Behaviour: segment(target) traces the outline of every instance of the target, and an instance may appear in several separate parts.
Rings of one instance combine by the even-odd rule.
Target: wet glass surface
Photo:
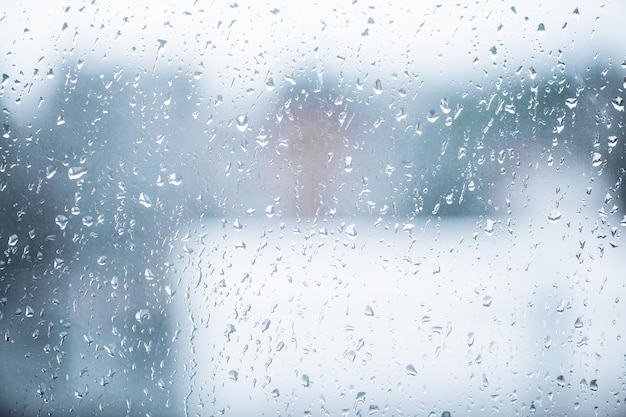
[[[397,4],[321,2],[313,6],[292,2],[193,2],[120,5],[98,2],[37,6],[12,1],[0,8],[2,136],[0,142],[0,415],[207,415],[393,415],[397,416],[524,415],[624,415],[626,365],[624,251],[624,109],[626,57],[616,36],[626,9],[620,2],[548,5],[530,2],[513,6],[486,2]]]

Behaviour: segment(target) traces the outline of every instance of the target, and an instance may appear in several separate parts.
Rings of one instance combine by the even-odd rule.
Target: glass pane
[[[446,416],[477,415],[624,415],[626,363],[624,254],[621,238],[626,221],[624,186],[626,57],[617,35],[626,6],[618,1],[581,5],[526,2],[515,6],[482,2],[382,4],[356,1],[346,3],[323,1],[311,6],[295,2],[135,2],[128,4],[71,1],[59,6],[9,1],[0,14],[2,49],[0,172],[0,361],[0,415],[393,415]]]

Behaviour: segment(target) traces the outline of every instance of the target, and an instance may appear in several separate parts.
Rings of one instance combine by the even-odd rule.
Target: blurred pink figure
[[[339,119],[336,109],[318,98],[309,97],[299,101],[290,100],[284,109],[285,117],[278,127],[279,144],[277,150],[281,157],[273,163],[278,164],[279,194],[283,203],[283,214],[301,217],[316,217],[334,212],[338,203],[337,192],[341,189],[343,181],[341,174],[346,166],[348,143],[347,133]]]

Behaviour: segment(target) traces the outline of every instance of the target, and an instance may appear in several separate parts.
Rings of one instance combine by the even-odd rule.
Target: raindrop
[[[241,115],[237,116],[236,121],[237,129],[241,132],[245,132],[248,127],[249,120],[247,115]]]
[[[364,310],[364,314],[371,317],[375,315],[374,314],[373,308],[369,305],[367,305]]]
[[[150,310],[145,308],[137,311],[135,315],[135,319],[141,324],[145,323],[143,322],[145,321],[150,320],[151,317]]]
[[[624,102],[623,98],[619,97],[615,97],[611,102],[614,108],[619,111],[624,111]]]
[[[552,343],[552,341],[550,337],[548,336],[546,336],[544,340],[544,348],[549,349],[551,347]]]
[[[493,235],[494,231],[495,220],[487,219],[486,222],[484,230],[487,235],[489,236]]]
[[[151,270],[150,268],[146,268],[144,272],[144,277],[146,280],[150,280],[150,281],[155,279],[155,274]]]
[[[272,77],[269,77],[265,83],[267,91],[272,91],[275,89],[275,85]]]
[[[15,234],[13,234],[9,236],[8,241],[8,245],[9,247],[13,247],[17,245],[18,240],[18,236]]]
[[[427,120],[431,123],[433,123],[437,121],[440,116],[439,113],[434,110],[430,110],[427,115]]]
[[[46,171],[45,175],[47,179],[51,179],[56,173],[57,172],[57,168],[55,166],[51,165],[50,165],[46,167]]]
[[[577,105],[577,98],[567,98],[565,101],[566,106],[570,109],[572,109],[576,107]]]
[[[56,122],[57,125],[63,125],[65,122],[64,117],[63,119],[63,115],[59,115]]]
[[[356,238],[357,234],[357,232],[355,224],[351,224],[347,226],[345,231],[346,235],[352,239]]]
[[[62,268],[64,265],[64,260],[60,258],[55,258],[53,262],[53,268],[56,270]]]
[[[485,307],[490,307],[493,301],[491,296],[487,295],[483,297],[482,304]]]
[[[602,163],[602,155],[598,152],[594,152],[592,156],[592,165],[593,167],[597,167],[601,165]]]
[[[170,173],[168,177],[168,182],[170,185],[179,186],[182,182],[182,177],[180,176],[176,173]]]
[[[556,383],[557,381],[558,386],[563,387],[566,385],[565,379],[563,375],[561,375],[556,378]]]
[[[265,210],[265,213],[268,218],[269,218],[273,217],[275,213],[274,206],[272,205],[268,205]]]
[[[448,101],[446,98],[442,98],[440,103],[440,107],[443,113],[446,114],[450,113],[451,109]]]
[[[147,208],[149,208],[152,206],[152,202],[150,196],[143,192],[141,192],[139,196],[139,200],[140,204]]]
[[[471,347],[474,343],[475,340],[475,336],[474,332],[469,332],[467,336],[467,345]]]
[[[410,376],[416,376],[417,374],[417,372],[415,368],[412,364],[408,364],[405,369],[407,374]]]
[[[543,32],[545,31],[545,27],[544,23],[539,23],[537,31],[538,30],[539,32]]]
[[[590,381],[590,385],[589,386],[592,391],[597,391],[598,389],[598,384],[597,379],[594,379]]]
[[[617,136],[612,135],[608,137],[608,144],[609,148],[612,148],[616,146],[618,141],[618,140]]]
[[[30,318],[32,318],[34,315],[34,309],[30,306],[26,306],[25,311],[25,317]]]
[[[58,227],[62,230],[65,230],[69,220],[65,215],[60,214],[55,217],[55,222]]]
[[[76,166],[78,167],[73,167],[69,168],[68,173],[68,175],[69,179],[74,180],[79,179],[84,176],[87,172],[87,168],[80,166]]]
[[[555,208],[548,216],[548,220],[552,223],[554,224],[559,222],[562,216],[562,215],[559,209],[557,208]]]
[[[263,332],[267,331],[271,323],[271,320],[267,319],[265,319],[261,324],[261,332]]]
[[[228,376],[231,380],[236,381],[238,380],[238,372],[235,370],[231,370],[228,372]]]
[[[574,324],[574,327],[578,329],[583,327],[583,321],[581,316],[579,316],[576,320]]]
[[[492,46],[489,50],[489,51],[491,54],[491,59],[495,61],[497,57],[497,48],[494,46]]]
[[[310,385],[310,379],[308,375],[307,374],[303,374],[301,378],[302,384],[305,387],[309,387]]]
[[[233,228],[237,231],[241,231],[243,227],[243,226],[239,219],[236,219],[233,223]]]
[[[380,95],[383,91],[383,89],[382,84],[380,79],[377,79],[374,84],[373,90],[376,95]]]
[[[344,168],[345,172],[349,173],[352,172],[353,168],[353,164],[352,166],[353,160],[351,156],[346,156],[345,160],[344,161]]]

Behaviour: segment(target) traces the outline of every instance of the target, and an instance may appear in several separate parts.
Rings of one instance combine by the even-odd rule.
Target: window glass
[[[626,221],[624,208],[626,59],[618,34],[626,6],[617,0],[600,3],[387,2],[131,2],[72,1],[46,5],[11,0],[0,10],[2,135],[0,143],[0,415],[415,415],[424,416],[499,415],[624,415],[626,368],[624,250],[621,239]]]

